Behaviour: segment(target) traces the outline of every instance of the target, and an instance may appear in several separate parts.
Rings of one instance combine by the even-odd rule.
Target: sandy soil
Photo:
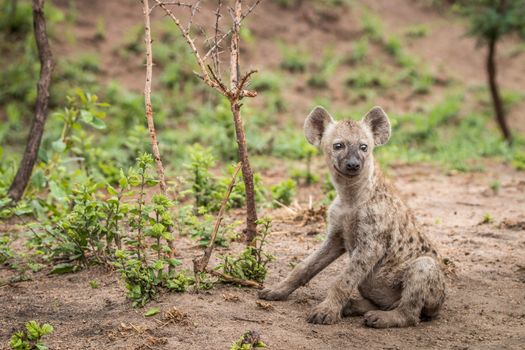
[[[485,173],[446,175],[430,167],[399,167],[391,170],[390,176],[446,259],[454,264],[447,278],[448,298],[439,318],[413,328],[381,330],[368,329],[363,325],[362,318],[346,318],[339,324],[327,326],[308,324],[305,319],[309,309],[322,300],[328,283],[346,263],[346,258],[341,258],[306,286],[298,290],[286,302],[271,302],[268,311],[257,304],[256,291],[230,286],[220,286],[208,292],[163,295],[149,306],[159,306],[164,313],[174,307],[188,316],[179,322],[166,323],[162,313],[150,319],[142,316],[144,310],[132,309],[117,275],[95,268],[75,274],[51,277],[41,273],[34,280],[0,288],[3,311],[0,317],[0,342],[4,345],[10,334],[30,318],[52,323],[56,330],[47,340],[52,349],[225,349],[246,330],[258,330],[271,349],[411,349],[424,348],[447,349],[521,349],[525,343],[525,201],[525,174],[494,164],[494,168]],[[292,264],[304,258],[319,245],[324,224],[317,222],[302,227],[287,210],[282,209],[267,212],[275,222],[267,249],[278,257],[271,265],[266,284],[271,285],[289,273]],[[192,257],[199,253],[192,243],[178,239],[179,256],[188,267]],[[315,186],[301,189],[299,205],[306,207],[310,194],[319,199],[320,189]],[[498,179],[502,186],[496,195],[489,187],[489,181]],[[480,224],[485,213],[490,213],[495,220],[489,224]],[[98,289],[91,289],[88,282],[94,279],[101,283]]]

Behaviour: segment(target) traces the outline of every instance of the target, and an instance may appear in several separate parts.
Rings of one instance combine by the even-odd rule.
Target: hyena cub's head
[[[388,117],[381,107],[373,107],[360,121],[346,120],[336,122],[323,107],[315,107],[305,121],[304,129],[306,138],[312,145],[319,146],[323,151],[332,174],[337,177],[352,178],[364,173],[373,163],[373,157],[372,152],[375,147],[385,144],[389,138],[392,131]]]

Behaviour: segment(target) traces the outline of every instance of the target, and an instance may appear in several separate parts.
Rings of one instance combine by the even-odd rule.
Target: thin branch
[[[211,47],[203,57],[203,61],[206,61],[209,57],[215,50],[218,46],[226,37],[232,33],[233,29],[232,28],[217,40],[213,47]],[[239,25],[242,24],[243,20],[253,12],[253,11],[259,4],[262,0],[257,0],[248,10],[246,13],[241,15],[241,19],[240,20]]]
[[[238,85],[236,89],[236,94],[237,98],[248,97],[255,97],[257,94],[257,92],[253,91],[244,90],[244,86],[246,85],[248,81],[251,76],[252,75],[258,71],[256,70],[252,70],[247,73],[240,79],[240,83]]]
[[[202,74],[201,78],[203,79],[206,84],[213,88],[218,89],[218,85],[210,79],[210,77],[207,71],[206,66],[199,53],[196,47],[194,42],[189,33],[185,31],[185,29],[182,25],[178,18],[174,15],[172,11],[165,6],[160,0],[154,0],[166,13],[175,23],[179,29],[189,46],[196,58]]]
[[[230,89],[235,92],[238,86],[240,73],[239,56],[240,29],[241,5],[241,0],[235,0],[235,7],[232,14],[233,18],[232,35],[230,45],[230,85]]]
[[[237,177],[241,167],[241,163],[238,163],[235,169],[231,180],[225,196],[223,199],[221,206],[214,225],[208,245],[202,257],[198,259],[196,257],[193,261],[194,268],[194,272],[196,276],[196,280],[198,281],[197,273],[205,271],[212,253],[214,247],[216,235],[217,235],[229,198],[234,187],[235,186]]]
[[[220,78],[221,77],[218,77],[211,67],[208,64],[208,68],[212,78],[212,80],[216,82],[223,91],[223,93],[225,96],[229,96],[230,94],[229,90],[228,89],[224,84]]]
[[[172,5],[174,6],[187,7],[191,9],[193,5],[194,4],[179,2],[181,1],[172,1],[168,2],[162,2],[162,4],[172,6]],[[149,14],[152,14],[151,13],[155,7],[156,7],[160,4],[157,3],[152,6],[149,11]]]
[[[215,13],[216,17],[215,27],[214,38],[214,45],[215,49],[213,55],[213,60],[215,71],[217,72],[217,76],[220,78],[221,74],[220,69],[220,62],[219,57],[220,51],[220,47],[218,43],[219,27],[220,17],[221,19],[221,14],[222,0],[218,0],[218,5],[217,9]]]
[[[188,35],[190,34],[192,22],[196,12],[199,11],[199,7],[201,0],[198,0],[190,9],[190,17],[186,31],[187,31]]]

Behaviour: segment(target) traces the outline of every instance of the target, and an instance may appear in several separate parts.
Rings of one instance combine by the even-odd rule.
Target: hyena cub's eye
[[[366,152],[368,148],[369,147],[365,144],[361,144],[360,146],[360,150],[364,152]]]
[[[344,148],[345,147],[343,143],[336,143],[333,145],[333,149],[336,150],[340,150]]]

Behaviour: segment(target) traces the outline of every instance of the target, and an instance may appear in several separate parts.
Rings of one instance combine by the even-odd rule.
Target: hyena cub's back
[[[327,324],[336,322],[343,315],[365,315],[365,324],[374,327],[401,327],[415,324],[421,316],[432,317],[437,313],[444,300],[444,284],[443,275],[436,259],[437,252],[428,239],[420,230],[411,212],[384,179],[374,161],[372,152],[375,147],[385,144],[389,139],[391,131],[388,118],[380,107],[373,108],[360,122],[350,121],[335,122],[323,108],[318,107],[311,112],[305,123],[305,134],[309,142],[322,148],[337,194],[329,210],[328,235],[321,248],[296,267],[289,276],[274,289],[264,289],[259,297],[274,300],[284,299],[299,286],[303,285],[347,250],[349,254],[350,264],[328,291],[326,299],[313,309],[309,317],[309,322]]]

